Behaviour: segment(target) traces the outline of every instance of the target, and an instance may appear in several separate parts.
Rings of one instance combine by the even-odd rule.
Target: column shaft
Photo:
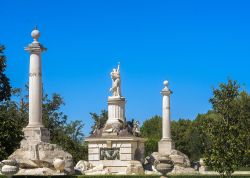
[[[29,83],[29,122],[28,127],[43,127],[42,120],[42,78],[41,71],[41,57],[40,52],[31,52],[30,59],[30,64]]]
[[[163,95],[163,100],[162,117],[162,139],[171,139],[171,134],[170,123],[171,125],[170,120],[170,96],[168,95]]]

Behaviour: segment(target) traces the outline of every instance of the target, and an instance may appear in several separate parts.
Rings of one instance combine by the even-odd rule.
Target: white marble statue
[[[117,69],[113,69],[113,70],[110,75],[111,75],[112,83],[112,87],[110,89],[111,93],[112,91],[113,96],[118,97],[122,96],[121,95],[121,86],[120,71],[120,65],[119,63]]]

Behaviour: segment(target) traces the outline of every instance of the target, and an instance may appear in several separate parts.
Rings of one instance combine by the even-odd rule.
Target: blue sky
[[[173,92],[171,99],[171,119],[187,118],[194,119],[198,113],[203,113],[211,108],[208,100],[212,95],[212,87],[217,86],[219,82],[225,82],[228,77],[236,80],[249,91],[250,85],[249,69],[250,63],[250,1],[237,0],[233,1],[229,0],[161,0],[154,1],[124,0],[91,1],[77,0],[67,1],[57,0],[51,1],[47,0],[39,1],[26,0],[26,1],[11,0],[1,2],[0,11],[1,16],[0,29],[0,43],[6,46],[5,54],[8,58],[8,65],[7,72],[13,87],[23,87],[28,81],[29,54],[23,50],[32,41],[30,33],[36,24],[41,32],[40,42],[49,49],[42,55],[44,89],[48,94],[59,93],[64,99],[66,104],[62,109],[72,120],[81,119],[85,124],[84,133],[88,135],[92,123],[89,112],[98,112],[102,109],[107,109],[107,98],[110,94],[109,89],[111,85],[110,72],[119,62],[121,63],[122,93],[127,98],[126,115],[129,119],[134,118],[142,121],[156,114],[161,115],[161,104],[162,100],[160,92],[163,87],[162,82],[167,79]]]

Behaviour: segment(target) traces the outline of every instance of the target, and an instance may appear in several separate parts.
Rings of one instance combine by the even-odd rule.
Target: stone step
[[[119,173],[119,174],[123,173],[127,173],[126,172],[127,167],[122,167],[112,166],[107,168],[111,171],[109,172],[115,173]]]

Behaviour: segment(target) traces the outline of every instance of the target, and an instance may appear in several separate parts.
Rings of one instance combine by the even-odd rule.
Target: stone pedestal
[[[171,154],[171,150],[174,149],[174,146],[171,139],[163,139],[159,141],[158,144],[158,152],[163,155],[169,155]]]
[[[108,98],[108,119],[105,125],[104,132],[109,132],[107,133],[116,132],[113,130],[119,130],[119,129],[125,121],[125,102],[126,102],[124,97],[117,96],[113,96]]]
[[[50,141],[50,133],[48,129],[43,127],[37,127],[33,128],[31,127],[27,127],[23,129],[24,135],[24,140],[22,140],[26,142],[28,141],[30,143],[35,144],[41,142],[45,142],[49,143]]]
[[[109,169],[111,173],[121,173],[126,174],[127,167],[128,167],[131,162],[131,161],[136,160],[142,163],[143,163],[144,159],[144,145],[145,139],[131,136],[132,137],[120,137],[120,138],[116,136],[117,137],[110,138],[112,137],[92,138],[87,138],[86,140],[88,143],[88,161],[94,166],[103,165],[104,168],[108,168]],[[108,157],[104,154],[109,154],[109,156]]]

